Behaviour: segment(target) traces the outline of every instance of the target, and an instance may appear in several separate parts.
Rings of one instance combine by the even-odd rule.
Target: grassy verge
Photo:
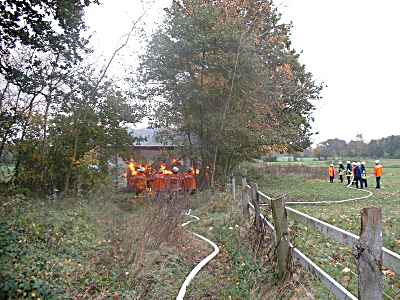
[[[382,190],[374,191],[374,178],[369,178],[370,189],[374,194],[370,199],[354,202],[339,204],[312,206],[294,206],[299,210],[312,216],[358,235],[360,231],[360,210],[365,207],[375,206],[383,208],[384,246],[400,254],[400,169],[397,161],[386,161]],[[318,233],[303,225],[290,222],[291,239],[296,246],[332,276],[350,290],[353,294],[357,295],[357,279],[355,262],[350,249],[322,236]],[[260,176],[258,179],[260,190],[275,196],[287,193],[290,200],[310,201],[317,200],[340,200],[366,195],[360,191],[348,189],[338,183],[332,184],[319,180],[308,180],[301,177],[286,176],[272,177]],[[400,288],[400,282],[391,271],[385,270],[385,299],[395,298]]]
[[[39,199],[27,199],[21,196],[2,200],[0,235],[0,299],[30,299],[170,299],[174,297],[175,293],[190,267],[179,254],[179,250],[175,242],[181,240],[183,232],[176,224],[182,220],[180,214],[168,214],[173,217],[167,220],[162,218],[158,208],[149,206],[146,202],[134,200],[130,194],[113,193],[106,190],[85,199],[65,199],[61,204]]]
[[[315,288],[303,283],[304,274],[295,272],[283,285],[276,280],[274,273],[274,265],[267,250],[271,246],[266,239],[265,248],[256,255],[253,249],[254,233],[251,229],[251,222],[243,220],[229,195],[221,193],[214,194],[202,193],[195,196],[190,202],[194,213],[202,219],[185,229],[179,225],[188,219],[182,212],[187,204],[183,201],[167,202],[157,205],[149,200],[134,197],[130,194],[116,192],[107,187],[93,196],[77,199],[64,199],[61,203],[40,199],[30,199],[20,196],[1,200],[0,249],[0,299],[174,299],[186,276],[194,266],[212,251],[208,245],[194,237],[189,230],[202,234],[217,243],[221,252],[206,268],[201,271],[189,287],[187,299],[263,299],[270,298],[293,299],[308,299],[313,297]]]

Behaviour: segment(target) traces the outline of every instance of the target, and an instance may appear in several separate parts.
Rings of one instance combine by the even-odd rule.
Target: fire
[[[169,175],[174,174],[169,170],[167,169],[167,165],[163,163],[160,164],[160,169],[161,169],[164,175]]]
[[[132,162],[130,163],[129,163],[128,167],[132,176],[137,175],[136,166],[137,165],[133,162]]]

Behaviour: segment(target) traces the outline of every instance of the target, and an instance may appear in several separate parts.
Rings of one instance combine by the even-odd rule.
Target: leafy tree
[[[0,41],[0,56],[4,56],[10,54],[12,50],[21,45],[25,46],[43,53],[48,52],[59,53],[63,53],[67,55],[71,58],[78,55],[79,50],[85,46],[86,40],[81,38],[81,34],[85,28],[83,17],[84,9],[92,3],[100,3],[96,0],[71,0],[67,1],[51,0],[4,0],[0,2],[0,36],[2,37]],[[6,70],[8,66],[2,62],[0,65],[2,71]]]
[[[124,48],[144,17],[148,9],[134,22],[123,43],[115,50],[105,66],[100,69],[86,63],[89,57],[88,40],[85,36],[84,10],[98,0],[73,0],[69,1],[43,0],[23,0],[17,1],[5,0],[0,3],[0,97],[0,158],[3,153],[11,154],[15,163],[14,181],[21,186],[40,192],[52,192],[54,188],[67,192],[71,189],[88,189],[108,174],[108,161],[117,155],[125,155],[134,138],[128,134],[128,126],[143,118],[146,112],[145,108],[133,101],[131,91],[121,87],[107,77],[108,68],[120,50]]]
[[[333,157],[342,157],[346,155],[347,155],[347,145],[346,141],[340,139],[334,138],[336,139],[329,139],[325,141],[320,143],[321,146],[324,150],[324,156]]]
[[[362,134],[358,134],[355,139],[347,143],[343,140],[337,139],[329,139],[325,141],[320,143],[317,147],[319,152],[323,152],[323,155],[329,157],[345,157],[343,156],[353,157],[359,159],[363,157],[378,158],[400,158],[400,136],[396,136],[394,135],[380,139],[376,140],[372,140],[368,143],[365,142]]]
[[[312,77],[298,61],[298,54],[290,47],[289,36],[290,26],[280,23],[280,16],[271,1],[227,1],[223,2],[190,0],[182,3],[174,2],[168,12],[166,20],[158,31],[153,35],[141,66],[142,82],[145,87],[144,97],[153,100],[155,113],[154,122],[155,126],[174,128],[188,139],[187,148],[192,157],[200,156],[204,166],[209,165],[221,175],[227,175],[238,162],[272,151],[301,150],[309,145],[311,114],[313,108],[310,99],[319,99],[320,86],[315,84]]]

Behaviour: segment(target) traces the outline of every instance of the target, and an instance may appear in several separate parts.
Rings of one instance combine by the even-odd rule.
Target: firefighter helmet
[[[175,166],[172,168],[172,172],[177,173],[179,172],[179,168]]]

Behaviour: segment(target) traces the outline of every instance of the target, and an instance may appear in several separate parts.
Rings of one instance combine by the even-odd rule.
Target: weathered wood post
[[[260,211],[259,204],[258,185],[255,183],[251,183],[250,185],[251,189],[250,191],[251,203],[253,204],[254,208],[255,215],[254,219],[254,223],[257,229],[257,231],[260,227]]]
[[[234,175],[231,175],[231,181],[232,189],[233,203],[237,202],[236,201],[236,180]]]
[[[382,251],[383,244],[382,229],[382,212],[381,208],[372,207],[368,208],[363,208],[361,211],[361,229],[360,238],[353,248],[353,255],[355,256],[358,270],[358,298],[361,300],[378,300],[383,299],[384,284],[382,270],[382,260],[383,256]]]
[[[273,217],[276,234],[276,240],[275,244],[277,256],[278,274],[278,279],[284,279],[289,271],[290,252],[288,232],[287,214],[285,208],[285,197],[286,196],[271,200],[271,202]]]
[[[244,216],[248,218],[249,216],[248,195],[247,188],[247,181],[245,177],[242,177],[242,186],[241,203],[241,208],[243,216]]]

